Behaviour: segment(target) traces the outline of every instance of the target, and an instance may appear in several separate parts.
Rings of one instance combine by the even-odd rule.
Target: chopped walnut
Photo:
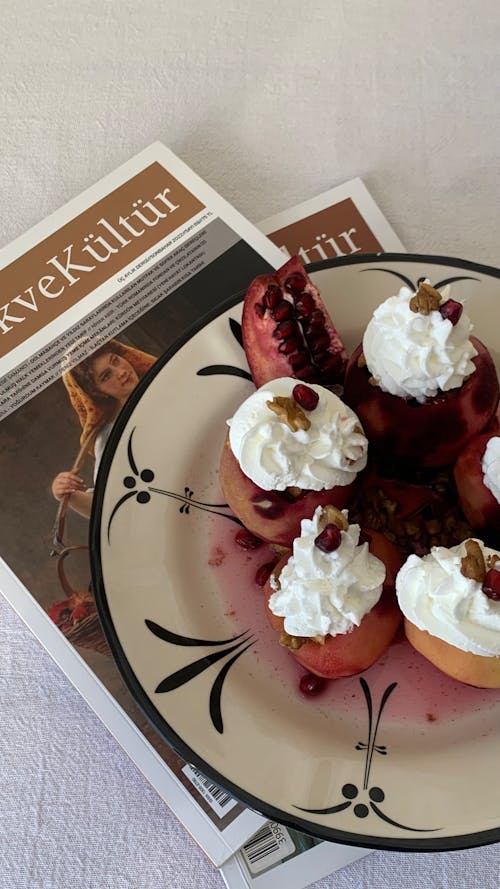
[[[285,555],[290,554],[291,551],[289,547],[274,543],[269,544],[269,548],[281,558]]]
[[[427,283],[422,282],[417,292],[410,300],[409,306],[412,312],[418,313],[428,316],[432,310],[438,310],[441,303],[441,296],[440,292]]]
[[[290,649],[290,650],[295,651],[299,649],[307,640],[305,637],[300,637],[289,635],[284,629],[280,634],[279,640],[279,644]]]
[[[278,418],[290,428],[293,433],[300,429],[305,430],[309,430],[311,423],[294,399],[289,397],[276,396],[272,401],[267,401],[266,406],[278,416]]]
[[[363,352],[361,352],[357,360],[357,364],[358,368],[362,368],[366,366],[366,359]]]
[[[472,539],[465,541],[466,556],[461,559],[461,572],[464,577],[483,583],[486,573],[486,566],[482,550],[478,542]]]
[[[486,562],[488,570],[493,569],[500,570],[500,555],[495,553],[489,555]]]
[[[286,563],[284,563],[274,568],[271,574],[271,581],[272,581],[271,585],[274,590],[278,591],[281,589],[280,580],[279,582],[280,575]]]
[[[370,376],[368,380],[368,382],[371,386],[375,386],[374,387],[379,385],[378,381],[374,376]]]
[[[301,488],[297,486],[290,486],[286,488],[286,490],[287,494],[294,499],[298,499],[302,494],[303,493],[302,488]]]
[[[340,531],[347,531],[349,527],[349,523],[340,510],[332,505],[328,505],[323,508],[318,523],[318,527],[321,531],[329,524],[334,524]]]

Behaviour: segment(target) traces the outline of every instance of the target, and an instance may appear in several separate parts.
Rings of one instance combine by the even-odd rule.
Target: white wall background
[[[498,239],[496,228],[500,163],[498,114],[500,15],[497,0],[317,0],[308,4],[294,0],[142,0],[51,0],[1,1],[2,51],[0,55],[0,191],[2,199],[0,243],[8,241],[153,140],[164,140],[254,222],[355,175],[361,175],[409,249],[422,252],[433,251],[496,263]]]

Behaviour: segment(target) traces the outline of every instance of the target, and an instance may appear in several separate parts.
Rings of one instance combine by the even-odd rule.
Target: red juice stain
[[[217,545],[211,550],[208,562],[209,566],[214,567],[220,567],[226,559],[226,553],[222,547]]]
[[[366,677],[374,703],[378,702],[390,684],[397,682],[397,687],[391,695],[384,711],[384,720],[431,726],[454,721],[475,711],[486,711],[500,705],[500,689],[480,689],[457,682],[440,671],[413,649],[401,628],[392,643],[379,661],[362,674],[328,681],[318,698],[311,696],[310,705],[334,710],[340,714],[356,714],[366,711],[366,704],[359,682],[359,675]],[[267,620],[263,590],[255,582],[256,573],[262,565],[279,558],[267,543],[255,550],[244,550],[235,541],[238,526],[224,518],[215,517],[211,529],[209,564],[219,591],[224,614],[233,618],[237,633],[251,628],[258,640],[258,655],[260,662],[272,672],[278,673],[287,690],[303,702],[305,697],[300,691],[300,680],[306,672],[278,641],[277,635]]]

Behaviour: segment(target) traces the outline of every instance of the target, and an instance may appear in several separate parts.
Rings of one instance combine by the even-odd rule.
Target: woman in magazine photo
[[[155,362],[155,357],[116,340],[110,340],[62,376],[72,406],[78,415],[82,429],[80,443],[94,458],[93,477],[95,481],[104,448],[118,414],[136,387],[140,379]],[[58,473],[52,483],[52,494],[59,503],[66,497],[70,508],[86,518],[90,518],[94,488],[87,488],[78,471],[70,469]]]
[[[64,597],[46,608],[49,615],[70,642],[83,648],[109,655],[109,649],[98,619],[94,597],[90,585],[75,590],[66,573],[65,558],[76,551],[87,551],[87,545],[65,545],[62,540],[67,506],[86,519],[90,519],[94,487],[86,487],[80,472],[87,455],[94,458],[93,477],[95,481],[104,448],[118,414],[144,374],[157,361],[154,356],[115,340],[111,340],[98,348],[84,360],[61,375],[72,407],[78,416],[82,430],[80,438],[80,449],[72,469],[59,472],[52,481],[51,489],[54,497],[59,503],[57,516],[54,548],[52,554],[58,556],[57,569]],[[65,364],[70,363],[74,348],[65,357]]]

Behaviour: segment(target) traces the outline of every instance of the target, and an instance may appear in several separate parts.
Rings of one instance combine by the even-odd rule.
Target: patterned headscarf
[[[79,418],[82,429],[80,440],[82,445],[93,433],[110,420],[114,412],[114,404],[112,400],[97,397],[84,389],[77,380],[73,369],[63,373],[62,378],[70,399],[71,403]],[[119,354],[127,360],[141,378],[157,360],[154,356],[115,340],[111,340],[86,359],[91,361],[98,354],[110,352]]]

